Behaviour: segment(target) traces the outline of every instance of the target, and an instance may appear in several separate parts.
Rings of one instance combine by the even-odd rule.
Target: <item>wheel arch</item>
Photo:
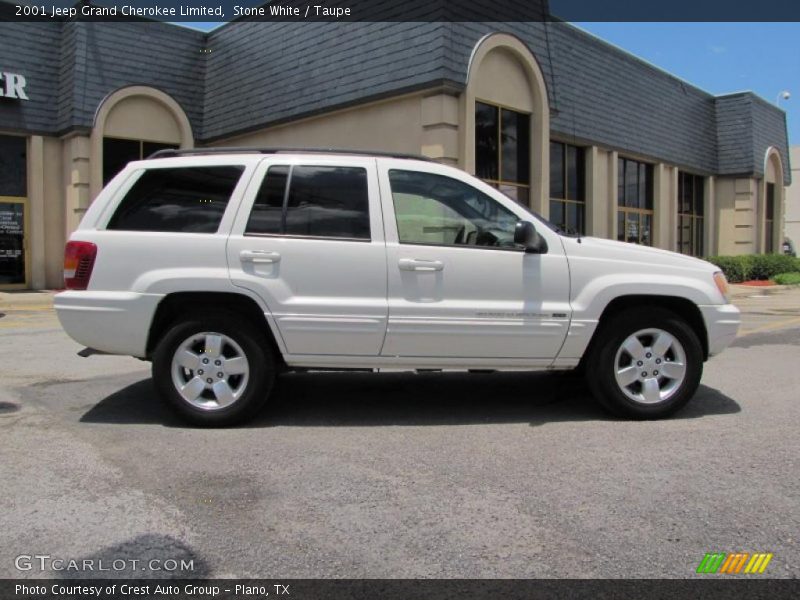
[[[669,310],[685,320],[688,325],[695,333],[700,341],[703,352],[703,361],[708,360],[709,350],[708,334],[701,311],[695,303],[684,297],[641,294],[632,294],[615,297],[606,305],[601,315],[597,326],[586,350],[584,357],[589,356],[603,331],[605,325],[613,317],[628,309],[643,307],[659,307]]]
[[[183,316],[205,309],[230,310],[252,322],[255,326],[264,325],[262,329],[267,340],[276,356],[283,362],[283,353],[272,324],[266,315],[263,309],[254,298],[244,294],[231,292],[208,292],[192,291],[190,292],[176,292],[168,294],[159,302],[148,332],[146,350],[146,357],[150,359],[158,344],[171,325],[177,321]]]

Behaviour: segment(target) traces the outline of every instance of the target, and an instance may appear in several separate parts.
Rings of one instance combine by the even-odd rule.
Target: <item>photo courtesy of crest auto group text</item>
[[[472,0],[0,0],[0,538],[0,599],[327,600],[798,598],[800,592],[800,118],[800,6],[780,1]]]

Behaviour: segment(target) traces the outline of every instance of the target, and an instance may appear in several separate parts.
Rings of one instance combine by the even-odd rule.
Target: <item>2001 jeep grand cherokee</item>
[[[99,195],[66,245],[65,291],[56,296],[55,308],[68,335],[93,350],[150,359],[158,392],[192,423],[228,425],[254,415],[267,399],[277,372],[292,368],[359,369],[370,368],[520,370],[583,368],[596,399],[616,415],[642,419],[668,416],[689,401],[699,385],[704,361],[723,350],[736,337],[740,312],[727,301],[725,276],[708,262],[666,251],[601,239],[566,235],[489,185],[457,169],[408,156],[324,151],[163,151],[149,160],[130,163]]]

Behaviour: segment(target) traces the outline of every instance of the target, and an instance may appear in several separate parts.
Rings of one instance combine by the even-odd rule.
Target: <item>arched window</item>
[[[477,43],[470,60],[466,91],[464,97],[466,112],[466,130],[463,166],[515,200],[546,215],[547,211],[549,160],[549,112],[547,92],[542,73],[535,58],[525,44],[512,35],[497,33],[485,37]]]
[[[104,99],[97,112],[91,138],[91,196],[95,196],[106,183],[131,161],[145,159],[155,151],[168,148],[190,147],[194,144],[191,127],[185,113],[175,100],[161,91],[145,86],[130,86],[116,91]]]

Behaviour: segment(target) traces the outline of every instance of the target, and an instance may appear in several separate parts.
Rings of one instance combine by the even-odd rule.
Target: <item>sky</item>
[[[786,111],[790,144],[800,144],[800,23],[667,23],[613,22],[574,23],[585,30],[715,95],[750,90]],[[182,23],[205,30],[215,27],[219,23]],[[783,90],[792,94],[789,100],[777,100]]]
[[[750,90],[786,111],[790,144],[800,144],[800,23],[574,23],[579,27],[715,95]],[[785,90],[791,93],[791,99],[777,101],[778,95]]]

